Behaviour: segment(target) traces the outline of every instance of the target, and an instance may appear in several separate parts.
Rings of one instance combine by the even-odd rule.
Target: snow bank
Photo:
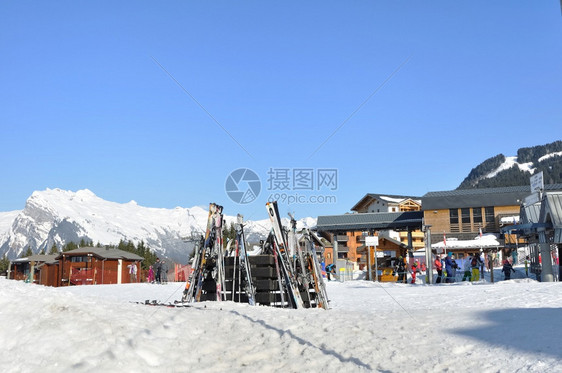
[[[271,371],[297,372],[308,371],[344,372],[377,371],[476,371],[480,372],[559,371],[562,352],[557,346],[561,323],[562,283],[539,283],[529,280],[514,280],[491,284],[448,284],[428,286],[423,285],[381,284],[363,281],[331,282],[327,283],[332,310],[292,310],[250,306],[228,302],[204,302],[189,308],[153,307],[129,303],[146,299],[174,300],[179,298],[184,284],[172,283],[165,285],[134,284],[51,288],[0,279],[0,370],[4,372],[122,371],[133,372],[153,370],[222,372]]]

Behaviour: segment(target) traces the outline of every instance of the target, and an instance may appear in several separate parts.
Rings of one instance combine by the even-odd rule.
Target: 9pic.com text
[[[278,201],[279,203],[296,204],[332,204],[337,203],[337,197],[334,195],[301,195],[297,193],[292,194],[284,193],[273,193],[269,195],[268,202]]]

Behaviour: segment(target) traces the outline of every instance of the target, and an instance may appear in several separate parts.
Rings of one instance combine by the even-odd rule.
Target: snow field
[[[530,280],[513,280],[490,284],[465,283],[434,285],[381,284],[364,281],[327,282],[332,309],[328,311],[314,309],[296,310],[257,307],[229,302],[203,302],[187,308],[154,307],[131,303],[148,299],[172,301],[180,298],[184,283],[81,286],[66,288],[50,288],[0,278],[0,370],[4,372],[69,372],[136,372],[157,369],[168,372],[183,372],[201,370],[207,372],[300,372],[304,371],[347,372],[375,371],[464,372],[561,372],[562,351],[556,347],[561,323],[562,285],[558,283],[540,283]]]

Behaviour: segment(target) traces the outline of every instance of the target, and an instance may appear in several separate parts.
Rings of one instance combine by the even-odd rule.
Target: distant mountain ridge
[[[543,171],[544,184],[551,184],[562,183],[562,141],[556,141],[548,144],[531,147],[522,148],[517,151],[517,156],[507,157],[502,154],[497,155],[486,160],[476,167],[472,169],[468,176],[462,182],[457,189],[486,188],[497,187],[516,186],[529,184],[529,179],[531,175]]]
[[[131,241],[137,244],[142,240],[155,253],[181,263],[186,262],[193,244],[184,242],[186,237],[199,237],[206,229],[208,211],[200,207],[185,208],[177,207],[172,209],[140,207],[135,201],[122,204],[105,200],[86,189],[75,192],[58,189],[48,189],[44,191],[36,191],[27,199],[25,209],[20,211],[0,212],[0,257],[7,253],[9,258],[16,258],[29,247],[36,254],[42,250],[49,251],[54,243],[60,250],[64,244],[71,242],[79,243],[81,239],[104,245],[117,245],[120,240]],[[256,242],[266,237],[272,227],[268,219],[245,222],[245,231],[247,242]],[[297,223],[299,228],[316,226],[316,218],[302,218]],[[224,219],[226,227],[237,220],[234,216],[225,215]],[[284,224],[288,224],[288,219],[284,219]]]

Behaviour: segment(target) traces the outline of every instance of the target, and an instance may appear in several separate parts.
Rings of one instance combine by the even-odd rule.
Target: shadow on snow
[[[458,329],[451,331],[455,334],[472,338],[496,346],[503,346],[523,352],[533,354],[546,354],[558,359],[562,359],[562,350],[559,345],[559,332],[562,326],[561,318],[562,314],[562,308],[526,308],[524,309],[508,309],[484,311],[475,315],[475,320],[487,322],[483,326],[478,322],[479,326],[474,328]]]
[[[287,335],[291,338],[296,341],[301,345],[311,347],[320,351],[325,355],[329,355],[334,357],[343,363],[351,363],[363,368],[370,370],[372,370],[371,366],[361,361],[360,359],[353,357],[346,358],[334,350],[326,349],[320,346],[318,346],[309,341],[305,340],[305,339],[295,335],[291,330],[284,330],[273,326],[269,324],[262,320],[254,319],[246,315],[240,313],[233,310],[229,312],[246,319],[253,323],[261,324],[265,328],[277,332],[280,336]]]

